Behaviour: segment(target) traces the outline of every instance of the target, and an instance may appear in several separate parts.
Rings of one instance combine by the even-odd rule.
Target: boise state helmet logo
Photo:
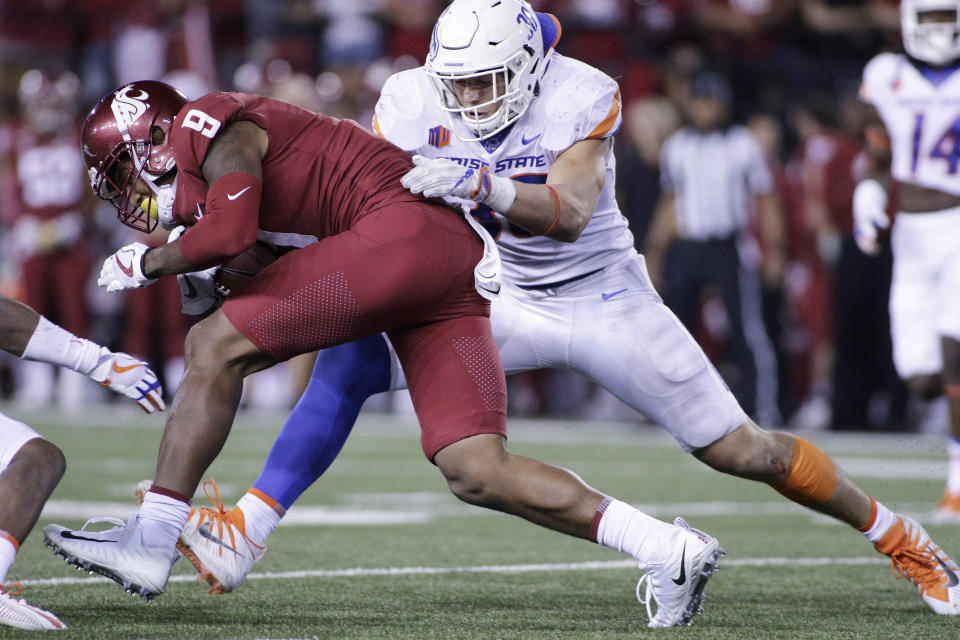
[[[451,136],[451,130],[439,125],[428,130],[428,143],[434,147],[441,148],[450,144]]]

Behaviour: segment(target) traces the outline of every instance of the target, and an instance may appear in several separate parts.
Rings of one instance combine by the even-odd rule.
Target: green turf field
[[[372,414],[364,418],[327,476],[306,494],[275,533],[249,581],[233,594],[214,597],[192,579],[192,567],[180,560],[165,594],[150,604],[126,594],[114,583],[80,574],[44,547],[38,530],[25,543],[7,581],[22,581],[27,600],[55,612],[70,628],[56,637],[109,639],[278,638],[593,638],[678,637],[689,639],[960,638],[960,619],[932,614],[909,584],[893,579],[889,566],[858,533],[785,502],[770,488],[718,475],[681,452],[668,437],[649,427],[565,422],[512,421],[511,450],[573,468],[590,484],[668,520],[677,515],[718,537],[728,554],[707,589],[705,612],[690,629],[648,630],[643,606],[635,601],[634,588],[639,573],[622,554],[538,528],[514,518],[464,505],[449,495],[440,474],[421,456],[416,428],[408,421]],[[5,406],[4,413],[26,420],[62,448],[68,457],[68,472],[40,521],[80,526],[87,517],[131,513],[136,482],[152,476],[163,419],[138,415],[110,406],[71,420],[55,414],[25,415]],[[816,434],[810,436],[870,491],[892,507],[923,517],[940,493],[945,466],[940,438],[924,436],[835,436]],[[252,484],[284,415],[251,413],[240,418],[225,450],[211,470],[229,507]],[[960,555],[960,528],[927,526],[937,543]],[[35,633],[0,627],[0,638],[36,637]]]

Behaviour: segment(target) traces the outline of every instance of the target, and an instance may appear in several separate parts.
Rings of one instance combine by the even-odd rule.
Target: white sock
[[[244,515],[245,533],[256,544],[263,546],[269,536],[278,525],[282,517],[276,510],[254,494],[246,492],[237,503],[236,507],[241,509]]]
[[[11,541],[4,536],[0,537],[0,585],[5,583],[7,573],[14,561],[17,553],[17,549]]]
[[[948,439],[947,450],[949,459],[948,463],[947,488],[951,493],[960,494],[960,441],[952,437]]]
[[[36,329],[25,348],[23,354],[23,358],[30,360],[45,362],[68,368],[88,376],[100,360],[101,346],[88,340],[75,336],[61,327],[50,322],[41,315]]]
[[[137,526],[141,534],[141,539],[145,547],[165,549],[173,552],[180,534],[187,521],[191,509],[190,505],[174,498],[148,490],[139,511]]]
[[[896,522],[898,517],[895,513],[891,511],[878,501],[875,501],[877,512],[872,525],[868,530],[862,532],[865,537],[871,542],[875,543],[881,539]]]
[[[647,565],[659,560],[665,550],[670,548],[670,543],[677,530],[673,525],[660,521],[619,500],[607,498],[608,502],[602,512],[601,518],[597,527],[596,538],[597,543],[629,554],[638,560],[642,566]]]

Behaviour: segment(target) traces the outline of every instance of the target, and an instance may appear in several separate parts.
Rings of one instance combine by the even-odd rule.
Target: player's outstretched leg
[[[29,604],[25,599],[14,597],[20,594],[22,588],[18,583],[6,581],[7,574],[15,559],[21,543],[32,529],[46,501],[65,472],[65,459],[58,447],[41,438],[27,425],[0,415],[0,513],[0,624],[23,629],[38,630],[65,629],[66,625],[50,612]]]
[[[718,470],[767,483],[790,500],[836,518],[856,528],[882,553],[890,557],[895,575],[904,577],[914,584],[927,604],[938,614],[960,615],[960,573],[955,562],[932,541],[920,525],[910,518],[895,513],[867,494],[849,479],[827,455],[809,441],[786,433],[767,432],[749,421],[711,445],[695,452],[696,457]]]
[[[623,502],[603,495],[589,487],[570,471],[507,452],[502,436],[483,434],[461,440],[442,449],[434,458],[454,495],[466,502],[516,515],[553,530],[584,538],[629,554],[638,561],[647,588],[641,597],[642,583],[637,586],[638,599],[647,604],[648,613],[652,613],[652,603],[656,603],[657,611],[649,620],[649,627],[667,627],[691,624],[694,616],[701,611],[706,583],[717,568],[718,559],[724,553],[715,539],[690,527],[681,519],[670,525],[651,517]]]
[[[224,510],[218,494],[213,507],[193,508],[177,547],[210,585],[210,593],[226,593],[238,587],[266,549],[266,541],[287,510],[305,490],[328,469],[343,446],[366,399],[372,395],[388,390],[390,382],[390,357],[385,339],[380,334],[319,351],[309,383],[273,445],[258,479],[232,509]],[[236,540],[246,541],[238,546]]]

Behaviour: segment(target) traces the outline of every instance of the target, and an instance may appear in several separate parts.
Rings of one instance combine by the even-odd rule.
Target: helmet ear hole
[[[161,128],[157,126],[153,126],[151,129],[151,144],[154,146],[158,146],[163,144],[165,140],[166,136],[165,132]]]

